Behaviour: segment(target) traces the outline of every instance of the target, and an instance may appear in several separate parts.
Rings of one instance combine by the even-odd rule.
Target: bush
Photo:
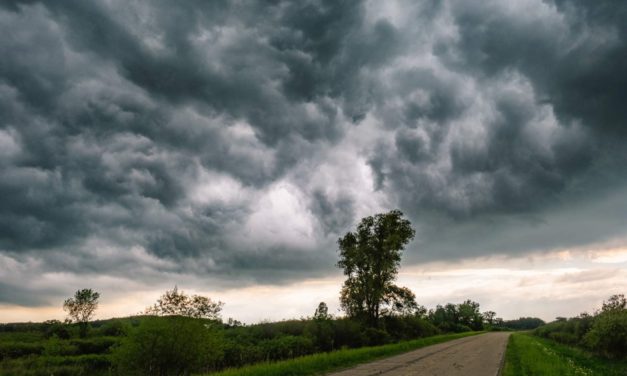
[[[347,318],[334,320],[333,324],[334,330],[334,345],[336,349],[341,348],[354,348],[362,346],[365,342],[362,325],[355,321]]]
[[[104,324],[98,329],[98,333],[103,336],[126,336],[130,329],[129,326],[120,320],[114,320]]]
[[[60,322],[56,320],[48,320],[45,324],[44,334],[46,338],[50,338],[54,336],[63,339],[68,339],[71,337],[71,333],[67,325]]]
[[[538,336],[553,340],[560,343],[568,345],[577,345],[579,346],[584,344],[584,337],[589,330],[593,322],[596,318],[587,314],[583,314],[578,317],[567,319],[562,319],[539,327],[533,332]]]
[[[391,337],[397,340],[407,340],[430,336],[438,334],[439,330],[432,324],[426,320],[415,316],[405,317],[392,317],[394,316],[384,318],[384,327]]]
[[[374,328],[366,328],[364,332],[365,341],[367,346],[376,346],[385,344],[390,342],[390,336],[385,330]]]
[[[44,348],[41,344],[12,342],[8,342],[6,343],[0,343],[0,360],[16,358],[25,356],[30,355],[38,355],[43,353]]]
[[[292,358],[305,355],[311,354],[314,352],[315,348],[311,339],[303,336],[294,336],[288,335],[264,341],[259,344],[265,356],[265,360],[273,361]]]
[[[602,355],[613,358],[627,357],[627,310],[618,310],[601,313],[595,319],[590,330],[584,337],[584,341],[587,346],[594,351]]]
[[[312,339],[314,345],[317,351],[322,352],[326,352],[334,350],[334,335],[333,320],[311,320],[305,328],[305,335]]]
[[[140,325],[125,338],[114,354],[114,363],[122,375],[174,375],[187,374],[191,372],[207,372],[216,368],[223,356],[221,336],[214,324],[206,320],[175,316],[168,317],[150,317],[143,320]]]

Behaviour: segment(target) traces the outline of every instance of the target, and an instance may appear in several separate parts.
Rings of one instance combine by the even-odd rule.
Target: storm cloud
[[[193,275],[218,287],[290,281],[331,273],[336,261],[335,240],[363,216],[398,207],[417,225],[418,239],[407,251],[409,261],[457,259],[496,254],[515,254],[597,243],[625,236],[627,184],[625,141],[627,137],[627,4],[611,1],[588,2],[571,0],[338,2],[232,1],[67,1],[10,1],[0,4],[0,223],[0,303],[27,305],[46,304],[36,294],[55,294],[31,281],[29,275],[52,273],[121,277],[149,285],[173,275]]]

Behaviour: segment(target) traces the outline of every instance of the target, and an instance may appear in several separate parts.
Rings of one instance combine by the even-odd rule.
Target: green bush
[[[78,354],[78,348],[74,345],[70,344],[68,340],[62,340],[56,337],[53,337],[44,343],[44,355],[51,356],[72,356]]]
[[[0,343],[0,360],[16,358],[25,356],[30,355],[38,355],[43,353],[44,348],[41,344],[35,343],[5,342],[7,343]]]
[[[332,351],[335,347],[333,320],[313,320],[309,322],[305,328],[305,335],[311,339],[315,347],[318,352],[325,352]]]
[[[95,337],[97,338],[85,339],[75,339],[69,341],[71,345],[75,346],[77,350],[76,355],[92,354],[100,354],[107,353],[112,346],[118,343],[118,339],[114,337]]]
[[[390,342],[390,336],[385,330],[376,328],[367,328],[364,330],[365,344],[368,346],[376,346],[385,344]]]
[[[439,330],[432,324],[426,320],[419,317],[412,316],[410,317],[395,317],[386,317],[383,321],[384,327],[391,337],[397,340],[407,340],[424,337],[435,335],[439,333]]]
[[[223,356],[221,336],[213,323],[203,320],[177,316],[168,317],[152,317],[144,319],[138,327],[131,332],[127,338],[123,339],[121,345],[114,352],[114,364],[121,375],[175,375],[188,374],[192,372],[207,372],[216,368]]]
[[[309,337],[289,335],[263,341],[260,346],[264,355],[264,360],[273,361],[285,359],[289,359],[300,356],[311,354],[314,352],[315,348],[311,339]]]
[[[120,320],[114,320],[104,324],[98,328],[98,334],[104,336],[126,336],[130,329],[130,326]]]
[[[64,324],[59,321],[52,320],[45,323],[45,327],[44,332],[45,337],[48,338],[55,336],[61,339],[68,339],[71,337],[71,333],[68,327],[68,325]]]
[[[584,341],[587,346],[594,351],[602,355],[613,358],[627,357],[627,310],[618,310],[605,312],[597,315],[590,330],[584,337]]]

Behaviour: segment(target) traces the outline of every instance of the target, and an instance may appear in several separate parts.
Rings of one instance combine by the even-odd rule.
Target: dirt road
[[[443,376],[454,375],[477,376],[496,376],[499,372],[508,339],[510,333],[494,332],[464,338],[426,347],[400,355],[361,365],[341,372],[331,374],[328,376],[365,376],[384,375],[388,376],[425,375],[434,375]]]

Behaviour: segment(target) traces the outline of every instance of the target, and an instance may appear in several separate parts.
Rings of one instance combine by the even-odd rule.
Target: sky
[[[343,272],[337,268],[337,240],[366,216],[399,208],[416,228],[416,238],[405,247],[398,282],[416,292],[418,302],[428,307],[471,299],[506,319],[535,315],[546,320],[593,311],[611,294],[627,293],[627,14],[627,2],[573,0],[273,1],[0,1],[0,213],[0,322],[63,319],[62,301],[78,289],[90,287],[102,293],[97,319],[138,313],[175,285],[186,292],[202,294],[225,303],[223,315],[249,323],[310,316],[322,300],[336,313]]]

